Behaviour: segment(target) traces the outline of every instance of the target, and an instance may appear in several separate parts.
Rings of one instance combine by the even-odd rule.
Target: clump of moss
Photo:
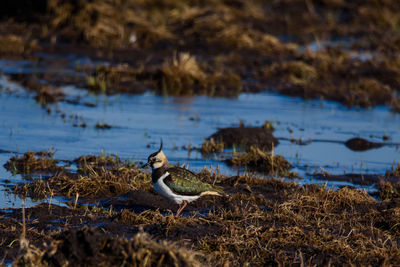
[[[230,165],[242,167],[247,167],[254,170],[268,174],[287,175],[289,174],[289,170],[293,167],[290,163],[280,155],[275,155],[272,153],[265,152],[258,148],[251,146],[247,152],[243,153],[238,153],[234,154],[232,159],[228,159],[227,162]]]
[[[43,151],[41,152],[27,152],[19,156],[13,156],[5,163],[4,167],[8,170],[14,173],[29,174],[44,171],[52,173],[60,171],[64,169],[64,167],[56,165],[59,161],[53,158],[54,152],[48,151]]]
[[[206,154],[215,153],[219,153],[223,152],[224,148],[224,143],[222,142],[215,142],[213,138],[209,139],[211,140],[205,140],[202,145],[201,148],[201,153]]]

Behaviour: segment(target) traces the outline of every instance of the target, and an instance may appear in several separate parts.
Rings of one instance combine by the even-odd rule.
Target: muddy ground
[[[72,84],[97,92],[111,94],[120,92],[131,93],[141,93],[150,88],[163,95],[200,95],[234,97],[243,92],[256,92],[264,90],[274,90],[284,94],[307,98],[330,99],[352,106],[366,107],[378,105],[388,105],[395,111],[400,107],[398,96],[400,67],[398,54],[400,22],[399,18],[400,4],[396,0],[380,1],[281,0],[277,1],[172,1],[161,0],[153,1],[77,1],[41,0],[33,7],[27,0],[3,1],[0,5],[0,58],[28,58],[41,61],[37,52],[71,54],[111,62],[108,66],[77,67],[77,71],[85,74],[86,78],[67,75],[23,74],[12,78],[34,86],[27,86],[37,92],[37,100],[44,104],[64,100],[53,85]],[[38,88],[33,84],[38,82],[50,85]]]
[[[205,197],[189,205],[180,217],[173,217],[178,207],[167,202],[152,189],[149,173],[139,169],[132,162],[122,162],[117,156],[84,156],[75,160],[78,172],[70,172],[68,168],[55,170],[48,162],[52,155],[47,153],[38,153],[33,158],[26,155],[11,158],[6,166],[15,166],[14,171],[26,173],[27,167],[21,161],[32,163],[31,171],[53,173],[43,179],[29,179],[11,188],[12,193],[44,200],[42,204],[26,209],[17,208],[1,210],[0,225],[1,237],[0,250],[6,263],[12,262],[16,265],[39,264],[51,266],[81,264],[119,265],[123,264],[145,266],[159,264],[236,266],[248,263],[252,265],[347,265],[398,265],[400,257],[400,197],[399,183],[384,177],[380,180],[377,192],[374,197],[363,191],[349,187],[333,190],[317,185],[301,186],[274,178],[263,179],[246,175],[226,177],[205,169],[199,175],[203,180],[223,187],[228,197]],[[52,205],[52,197],[64,196],[66,206]]]

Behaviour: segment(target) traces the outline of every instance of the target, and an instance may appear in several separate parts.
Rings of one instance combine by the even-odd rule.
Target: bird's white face
[[[148,162],[144,165],[148,165],[153,169],[157,169],[165,165],[167,161],[167,159],[165,155],[162,150],[159,151],[152,154],[148,157]]]

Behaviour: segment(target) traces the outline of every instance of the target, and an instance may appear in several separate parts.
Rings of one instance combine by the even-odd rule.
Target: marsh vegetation
[[[0,2],[0,60],[16,65],[1,71],[0,96],[20,96],[7,86],[9,81],[20,85],[34,104],[41,107],[42,117],[51,120],[50,127],[31,133],[24,124],[31,114],[23,114],[21,121],[1,123],[9,132],[7,137],[19,151],[0,147],[0,155],[12,154],[3,161],[6,171],[20,178],[0,184],[15,198],[39,202],[29,207],[10,206],[0,210],[0,255],[3,263],[19,266],[125,265],[136,266],[184,266],[347,265],[400,266],[400,166],[395,158],[389,160],[392,167],[380,173],[364,173],[364,154],[356,154],[359,169],[342,167],[343,173],[329,173],[340,165],[329,156],[329,167],[319,161],[297,164],[298,155],[281,155],[275,150],[290,143],[301,146],[321,144],[308,151],[330,153],[328,144],[339,144],[346,161],[345,145],[353,153],[370,152],[376,162],[391,148],[396,154],[399,143],[389,137],[397,134],[398,128],[386,134],[385,129],[354,130],[349,138],[319,139],[320,129],[331,131],[328,115],[321,119],[329,121],[310,135],[300,126],[275,120],[276,115],[257,114],[256,123],[243,122],[236,114],[225,116],[229,121],[206,117],[208,110],[201,115],[187,113],[187,103],[202,95],[215,99],[225,99],[219,102],[223,109],[227,99],[237,100],[245,93],[269,92],[308,99],[330,100],[363,110],[381,105],[397,114],[400,110],[399,94],[400,82],[400,2],[395,0],[375,1],[306,0],[250,1],[97,0],[87,1],[40,0],[36,1],[15,0]],[[91,152],[75,154],[71,159],[58,158],[45,142],[38,136],[50,139],[57,148],[58,137],[74,133],[65,140],[64,150],[84,151],[108,145],[123,150],[140,138],[130,140],[131,136],[144,136],[142,146],[151,150],[155,136],[172,133],[159,130],[173,124],[164,113],[168,111],[161,103],[170,96],[177,96],[176,117],[188,131],[177,130],[176,138],[189,145],[181,147],[171,142],[171,153],[182,151],[175,159],[182,165],[182,153],[200,152],[199,156],[214,164],[225,164],[236,175],[222,175],[218,168],[205,167],[195,172],[202,180],[223,187],[228,196],[222,198],[206,197],[190,204],[180,218],[174,216],[178,206],[167,202],[153,190],[150,173],[138,168],[140,162],[113,154]],[[144,98],[134,103],[139,109],[127,109],[132,104],[107,100],[139,95],[164,98],[153,103]],[[198,123],[208,124],[207,133],[201,136],[203,143],[193,144],[191,139]],[[133,132],[130,127],[130,115],[149,111],[149,116],[140,117]],[[320,180],[342,182],[340,186],[332,187],[316,183]],[[107,117],[107,108],[121,111],[118,117]],[[332,132],[342,137],[346,127],[339,127]],[[27,150],[20,150],[18,142],[30,142]],[[160,128],[149,128],[145,120],[154,121]],[[99,138],[99,143],[86,146],[90,138]],[[121,132],[120,143],[115,142],[115,131]],[[318,166],[312,174],[307,171],[310,165]],[[369,185],[374,190],[364,191],[360,185]],[[149,103],[157,104],[155,110],[148,109]],[[308,182],[299,184],[304,173]],[[282,137],[282,127],[290,134]]]

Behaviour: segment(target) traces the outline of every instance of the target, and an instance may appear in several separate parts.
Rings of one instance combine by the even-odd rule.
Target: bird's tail
[[[215,191],[207,191],[203,192],[199,195],[202,196],[222,196],[224,195],[220,193]]]
[[[201,193],[200,196],[205,196],[209,195],[214,196],[226,197],[230,196],[228,194],[224,192],[223,187],[217,186],[213,186],[213,188],[207,191]]]

